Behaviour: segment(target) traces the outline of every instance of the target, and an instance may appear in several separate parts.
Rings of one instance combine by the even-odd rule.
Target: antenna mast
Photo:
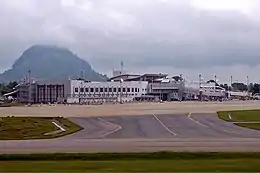
[[[82,81],[84,78],[84,70],[82,68],[81,73],[80,79],[81,77]]]
[[[121,73],[123,73],[124,64],[122,60],[121,63]]]
[[[249,84],[250,86],[249,81],[249,76],[247,76],[247,91],[248,93],[250,91]]]
[[[30,106],[31,103],[31,71],[29,68],[28,73],[29,82],[28,91],[28,100]]]

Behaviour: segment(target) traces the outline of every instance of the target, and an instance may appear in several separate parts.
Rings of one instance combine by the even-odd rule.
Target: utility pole
[[[260,83],[259,81],[258,89],[258,93],[260,93]]]
[[[179,94],[179,100],[182,101],[183,99],[184,91],[184,87],[183,76],[184,75],[180,74],[180,78],[179,91],[180,89]]]
[[[199,93],[200,101],[202,101],[202,97],[201,84],[202,75],[200,73],[199,75]]]
[[[214,87],[214,92],[216,92],[217,79],[217,76],[215,74],[214,79],[215,82]]]
[[[247,76],[247,92],[249,93],[250,90],[249,85],[249,76]]]
[[[120,84],[120,104],[122,104],[122,87],[123,79],[121,77]]]
[[[28,94],[29,106],[31,103],[31,70],[28,70],[29,86],[28,87]]]
[[[201,79],[202,75],[200,73],[199,75],[199,88],[201,88]]]
[[[121,74],[123,74],[124,66],[124,64],[122,60],[120,66],[121,64]]]
[[[80,75],[81,80],[84,80],[84,70],[82,68],[81,73],[81,77]]]
[[[233,86],[232,88],[233,80],[233,76],[231,76],[231,92],[232,90]]]

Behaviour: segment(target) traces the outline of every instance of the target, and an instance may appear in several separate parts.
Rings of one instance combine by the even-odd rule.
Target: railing
[[[168,89],[179,89],[180,88],[180,84],[174,83],[151,83],[149,87],[151,90],[155,90]]]

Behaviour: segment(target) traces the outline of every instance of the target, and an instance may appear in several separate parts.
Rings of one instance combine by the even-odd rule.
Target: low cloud
[[[151,69],[155,71],[166,71],[171,74],[185,72],[191,75],[200,71],[211,74],[215,72],[211,69],[222,69],[221,74],[227,74],[229,70],[242,68],[243,74],[249,72],[254,80],[258,80],[255,74],[260,63],[259,37],[260,33],[259,8],[256,1],[252,1],[256,4],[250,15],[238,10],[226,10],[222,11],[201,9],[192,5],[191,0],[178,0],[174,1],[158,0],[142,0],[134,1],[126,0],[120,1],[110,0],[3,0],[0,3],[0,71],[10,68],[15,59],[19,57],[25,49],[34,44],[54,44],[67,47],[92,64],[95,69],[106,73],[119,66],[121,60],[125,61],[126,67],[129,71],[139,71]]]

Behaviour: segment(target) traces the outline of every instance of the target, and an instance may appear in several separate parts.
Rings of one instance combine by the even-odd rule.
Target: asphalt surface
[[[0,141],[0,153],[7,153],[61,152],[117,152],[152,151],[163,151],[167,150],[172,151],[260,151],[260,131],[252,130],[237,126],[232,123],[220,120],[215,114],[200,114],[178,115],[151,115],[127,116],[122,116],[74,118],[69,119],[85,128],[81,131],[71,135],[56,139],[21,141]]]
[[[260,138],[260,132],[256,130],[248,129],[241,127],[235,125],[235,124],[221,120],[215,115],[205,114],[177,115],[156,115],[152,115],[132,116],[121,116],[101,117],[79,118],[70,118],[70,120],[80,125],[85,128],[80,132],[69,136],[69,138],[76,139],[139,139],[150,138],[154,139],[163,138],[230,138],[234,137],[251,138]]]

